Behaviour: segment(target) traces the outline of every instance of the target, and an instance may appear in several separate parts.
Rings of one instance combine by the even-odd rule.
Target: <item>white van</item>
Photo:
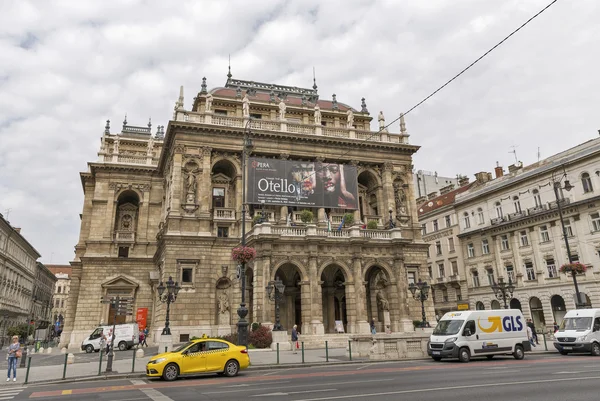
[[[431,336],[427,347],[428,353],[435,361],[439,361],[443,358],[457,358],[462,362],[468,362],[472,357],[485,356],[490,360],[495,355],[503,355],[512,354],[515,359],[524,359],[524,351],[531,351],[531,346],[527,334],[526,322],[521,312],[516,309],[501,310],[459,311],[446,313],[439,321]]]
[[[116,350],[117,346],[119,350],[124,351],[139,343],[139,327],[137,323],[128,323],[124,324],[119,324],[115,326],[115,331],[116,335],[114,341],[114,346]],[[110,325],[108,326],[101,326],[96,328],[89,337],[84,340],[81,345],[81,349],[89,353],[100,350],[100,342],[103,335],[107,335],[114,327]]]
[[[554,344],[555,348],[563,355],[570,353],[590,353],[595,356],[600,356],[600,309],[580,309],[569,311],[566,313],[558,331],[554,334],[556,341]]]

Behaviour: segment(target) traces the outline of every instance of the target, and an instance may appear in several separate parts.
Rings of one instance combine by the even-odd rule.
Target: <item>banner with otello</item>
[[[249,158],[247,178],[247,202],[253,204],[278,205],[353,209],[357,209],[358,195],[357,170],[355,166],[335,163],[284,160],[260,158]]]

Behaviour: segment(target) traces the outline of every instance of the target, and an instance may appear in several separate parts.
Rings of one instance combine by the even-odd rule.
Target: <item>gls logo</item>
[[[488,321],[491,325],[486,328],[481,326],[479,318],[477,322],[479,329],[485,333],[502,332],[503,330],[507,332],[518,331],[522,331],[524,326],[523,325],[521,316],[505,316],[503,319],[499,316],[492,316],[488,317]]]

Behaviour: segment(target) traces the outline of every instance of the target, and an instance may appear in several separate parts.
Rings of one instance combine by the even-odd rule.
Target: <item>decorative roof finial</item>
[[[151,120],[151,116],[149,119],[148,126],[149,130],[151,130],[152,125]]]
[[[275,93],[273,89],[273,86],[271,86],[271,90],[269,96],[270,94],[270,102],[275,102]]]
[[[164,139],[164,126],[160,125],[157,126],[156,139]]]
[[[367,105],[366,104],[364,96],[361,100],[361,112],[366,113],[368,113]]]
[[[182,86],[180,86],[180,92],[178,100],[176,103],[176,107],[175,108],[176,110],[183,109],[184,107],[184,87]]]
[[[127,123],[127,114],[126,112],[125,117],[123,123],[123,130],[125,130]]]
[[[104,133],[108,135],[109,133],[110,135],[110,120],[106,120],[105,130]]]
[[[316,82],[316,77],[315,68],[313,65],[313,88],[316,92],[317,91],[317,87],[318,89]]]
[[[228,74],[227,75],[229,81],[232,77],[231,70],[231,59],[229,54],[229,61],[228,70]]]
[[[404,116],[404,113],[401,113],[400,116],[400,132],[401,134],[405,134],[407,133]]]
[[[207,90],[206,77],[204,77],[202,78],[201,93],[203,94],[207,93]]]
[[[335,110],[339,110],[338,103],[337,104],[336,94],[333,94],[332,97],[332,109]]]

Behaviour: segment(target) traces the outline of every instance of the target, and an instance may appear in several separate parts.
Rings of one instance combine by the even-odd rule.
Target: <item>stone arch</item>
[[[522,306],[520,301],[516,298],[512,298],[510,301],[509,308],[512,309],[517,309],[522,311]]]
[[[307,280],[309,276],[303,264],[298,261],[294,259],[288,259],[281,261],[276,264],[271,271],[271,275],[270,280],[275,280],[277,271],[283,266],[287,264],[293,265],[295,267],[301,272],[300,276],[302,281]]]
[[[301,328],[303,323],[309,323],[310,319],[303,312],[303,300],[306,300],[305,295],[310,292],[306,284],[306,278],[308,277],[301,264],[294,261],[285,261],[280,263],[273,269],[271,280],[280,279],[285,286],[284,295],[284,299],[280,306],[280,320],[284,330],[291,330],[294,324]],[[310,312],[310,305],[304,305],[304,312]],[[273,314],[273,322],[276,318]]]
[[[537,296],[533,296],[529,298],[529,304],[531,317],[536,327],[542,327],[546,325],[545,316],[544,317],[543,306],[542,302]]]
[[[566,306],[564,298],[560,295],[553,295],[550,300],[552,310],[553,314],[554,322],[558,324],[561,324],[563,320],[566,313]]]
[[[374,261],[367,263],[364,269],[364,273],[362,278],[366,283],[368,280],[368,276],[371,270],[376,267],[384,271],[387,277],[390,282],[390,284],[394,284],[396,280],[395,281],[395,276],[393,273],[393,269],[388,263],[381,261]]]
[[[333,265],[333,264],[337,266],[343,271],[346,284],[347,283],[352,283],[354,279],[351,269],[342,261],[338,260],[334,261],[329,260],[322,263],[318,268],[317,277],[321,277],[326,267]]]
[[[135,189],[125,189],[118,194],[115,198],[116,206],[114,225],[115,240],[118,242],[126,242],[130,243],[135,241],[135,235],[139,218],[139,211],[141,196]]]
[[[485,306],[483,302],[481,301],[477,301],[475,305],[475,309],[478,310],[485,310]]]
[[[491,309],[493,310],[497,310],[502,308],[499,301],[497,300],[492,300],[491,303]]]
[[[342,267],[337,263],[333,262],[328,264],[321,271],[319,277],[321,282],[322,308],[323,322],[325,333],[337,333],[336,321],[341,321],[345,332],[347,332],[348,316],[346,307],[347,291],[347,286],[346,275]]]
[[[365,270],[364,280],[366,309],[368,322],[375,320],[376,328],[377,332],[385,332],[386,326],[392,324],[387,319],[392,311],[390,302],[396,294],[394,285],[396,281],[391,269],[386,263],[373,262]]]
[[[211,174],[217,174],[222,173],[233,179],[238,176],[241,176],[242,172],[242,169],[239,161],[234,158],[230,156],[222,156],[216,157],[211,161]]]

